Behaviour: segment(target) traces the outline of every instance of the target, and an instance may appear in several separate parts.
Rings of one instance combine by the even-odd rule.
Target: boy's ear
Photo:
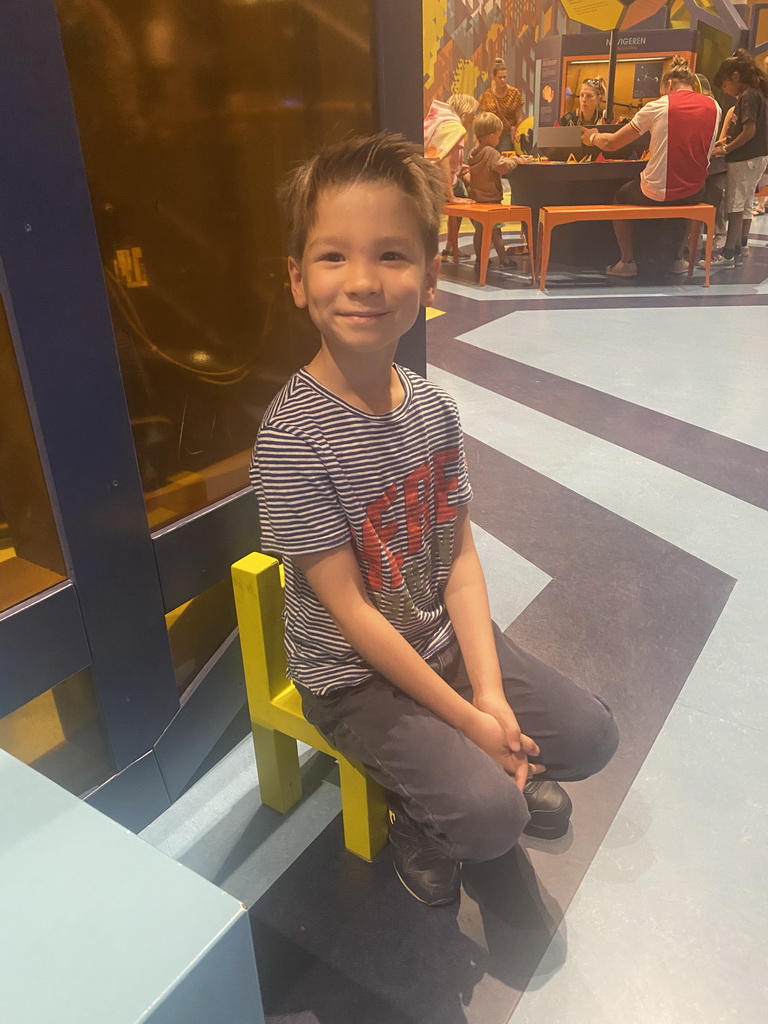
[[[422,292],[421,301],[422,305],[427,306],[432,304],[434,300],[441,263],[441,258],[438,253],[432,261],[428,263],[426,268],[424,288]]]
[[[299,308],[305,308],[308,304],[303,281],[303,276],[300,263],[293,257],[289,255],[288,260],[288,271],[291,285],[291,289],[295,304]]]

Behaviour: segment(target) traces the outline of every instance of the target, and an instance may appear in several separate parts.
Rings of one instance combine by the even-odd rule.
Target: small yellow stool
[[[277,560],[260,553],[251,553],[232,565],[232,576],[255,753],[262,803],[284,814],[301,798],[302,792],[297,740],[336,758],[339,764],[345,843],[347,850],[370,862],[387,843],[387,814],[384,789],[366,775],[361,765],[346,758],[332,747],[303,716],[299,691],[286,676],[283,617],[283,571]]]

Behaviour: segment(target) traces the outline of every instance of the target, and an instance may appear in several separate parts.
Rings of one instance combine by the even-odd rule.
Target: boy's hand
[[[514,777],[516,783],[522,792],[530,775],[544,771],[544,766],[529,764],[528,755],[538,755],[539,749],[533,740],[521,733],[516,718],[505,701],[493,705],[498,713],[504,717],[504,722],[488,710],[478,708],[469,725],[463,729],[466,736],[487,753],[509,774]],[[503,711],[502,704],[506,707],[506,715]]]

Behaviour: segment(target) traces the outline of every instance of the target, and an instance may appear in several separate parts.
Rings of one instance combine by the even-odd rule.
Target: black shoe
[[[433,907],[446,905],[454,902],[460,897],[460,864],[438,851],[412,819],[392,800],[389,809],[389,837],[392,847],[394,868],[399,879],[408,892],[422,903]]]
[[[566,834],[572,810],[572,803],[566,791],[556,782],[549,780],[540,780],[534,777],[527,782],[523,792],[530,814],[530,821],[524,830],[525,834],[544,839],[556,839]]]

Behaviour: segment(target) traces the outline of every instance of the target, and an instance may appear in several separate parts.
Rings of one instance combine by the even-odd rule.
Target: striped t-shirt
[[[251,481],[258,495],[262,550],[280,555],[284,560],[286,645],[289,676],[302,685],[321,694],[363,682],[373,670],[343,637],[296,564],[295,556],[322,552],[352,542],[370,600],[424,658],[431,658],[454,637],[442,594],[451,567],[457,509],[471,500],[457,406],[443,390],[407,369],[395,367],[404,388],[404,399],[394,411],[376,416],[354,408],[318,383],[305,369],[295,373],[268,408],[259,431],[251,463]]]
[[[631,124],[640,135],[650,131],[651,139],[649,160],[641,175],[640,182],[643,193],[656,202],[671,202],[693,196],[705,186],[710,157],[716,141],[720,116],[720,108],[714,99],[687,89],[679,89],[646,104],[633,116]]]

